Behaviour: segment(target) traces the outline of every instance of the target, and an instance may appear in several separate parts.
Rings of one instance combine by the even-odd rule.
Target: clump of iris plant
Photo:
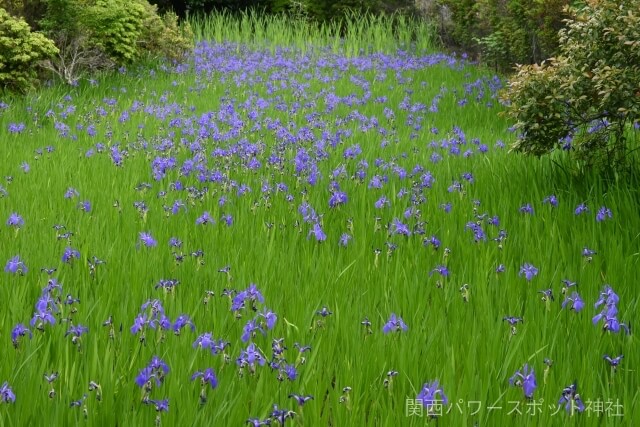
[[[251,375],[255,374],[257,366],[265,366],[266,360],[261,351],[254,343],[250,343],[246,349],[242,351],[236,362],[239,367],[239,375],[243,377],[244,369],[248,369],[248,370]]]
[[[508,380],[511,386],[521,387],[523,390],[525,398],[529,399],[533,399],[533,394],[536,388],[537,388],[537,384],[534,369],[525,364],[522,369],[515,372],[513,376]]]
[[[231,312],[238,312],[248,306],[254,312],[258,310],[256,303],[264,304],[264,297],[255,284],[251,283],[248,288],[242,291],[237,293],[232,299]]]
[[[97,402],[98,401],[102,401],[102,390],[101,385],[94,381],[90,381],[88,387],[89,392],[95,392]]]
[[[294,411],[286,409],[280,409],[277,404],[273,404],[273,409],[270,415],[271,420],[275,422],[280,425],[284,425],[287,419],[293,418],[296,414]]]
[[[604,306],[600,313],[593,317],[592,322],[596,324],[603,320],[603,330],[615,333],[619,333],[622,328],[628,334],[630,334],[630,329],[627,324],[620,322],[617,316],[618,312],[617,305],[619,301],[619,297],[613,290],[610,285],[606,284],[600,294],[599,298],[595,304],[596,309],[603,304]]]
[[[163,331],[171,329],[172,324],[169,318],[165,314],[165,312],[161,302],[157,299],[147,300],[142,306],[139,313],[134,320],[134,324],[130,328],[131,333],[135,335],[139,335],[139,340],[144,343],[146,338],[146,332],[147,328],[156,329]]]
[[[394,378],[399,374],[399,372],[394,370],[391,370],[386,372],[385,378],[383,381],[383,386],[390,391],[391,391],[393,383]]]
[[[166,376],[170,370],[168,365],[163,360],[156,356],[153,356],[149,364],[141,370],[135,379],[135,383],[141,388],[143,393],[142,398],[142,402],[149,400],[149,397],[154,387],[160,387],[163,383]]]
[[[59,375],[57,371],[55,372],[50,373],[52,374],[44,374],[44,378],[45,380],[49,385],[50,389],[48,393],[48,397],[51,399],[55,398],[56,392],[53,383],[55,382]]]
[[[223,354],[225,349],[230,343],[222,339],[214,340],[212,333],[206,332],[197,337],[193,344],[193,348],[199,348],[211,350],[210,351],[212,355]]]

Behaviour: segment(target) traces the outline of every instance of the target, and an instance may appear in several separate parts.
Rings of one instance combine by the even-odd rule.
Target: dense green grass
[[[280,22],[268,23],[246,16],[234,28],[224,16],[195,24],[198,38],[228,44],[201,43],[188,66],[135,69],[74,88],[55,86],[23,99],[11,99],[0,113],[0,174],[6,195],[0,199],[0,263],[18,254],[30,270],[24,275],[3,273],[0,285],[0,341],[3,345],[0,385],[6,380],[17,396],[14,404],[0,403],[0,425],[153,425],[157,415],[152,405],[144,405],[135,378],[156,354],[171,368],[162,385],[152,390],[150,399],[169,398],[170,410],[159,415],[162,425],[242,425],[250,417],[267,418],[276,404],[298,414],[286,423],[306,425],[423,425],[429,417],[406,414],[424,383],[438,379],[449,400],[438,425],[630,425],[638,416],[638,348],[634,335],[607,333],[591,322],[602,286],[609,283],[619,296],[619,319],[634,326],[638,319],[639,196],[637,187],[604,184],[595,176],[577,180],[552,167],[549,160],[528,159],[508,153],[509,125],[500,117],[494,77],[459,58],[432,55],[419,41],[416,50],[395,52],[390,45],[408,41],[387,31],[384,23],[349,29],[358,35],[338,43],[331,35]],[[222,292],[225,288],[244,289],[254,282],[265,297],[264,305],[279,315],[275,328],[251,339],[270,359],[273,338],[284,338],[286,361],[297,364],[298,378],[280,382],[268,365],[240,376],[235,360],[248,345],[240,340],[245,323],[254,316],[248,307],[237,320]],[[80,300],[74,315],[66,305],[56,324],[22,339],[14,350],[10,333],[17,322],[27,325],[48,278],[39,268],[52,266],[64,292]],[[142,303],[158,297],[172,322],[183,312],[193,318],[195,333],[185,328],[180,335],[148,329],[144,345],[130,330]],[[564,388],[576,380],[584,403],[613,401],[622,405],[623,419],[591,410],[571,417],[556,405]],[[535,369],[538,386],[533,395],[542,412],[534,416],[521,388],[509,386],[509,378],[526,363]],[[397,197],[402,187],[410,192],[427,170],[434,178],[413,218],[404,218],[411,196]],[[180,167],[201,152],[205,169],[222,173],[225,181],[200,183],[195,173],[181,178]],[[191,345],[205,331],[229,341],[230,362]],[[294,157],[306,148],[322,174],[314,185],[295,173]],[[562,279],[575,280],[586,307],[579,313],[562,309]],[[220,381],[203,406],[199,404],[200,385],[190,375],[211,366]],[[318,243],[298,210],[304,201],[314,208],[327,238]],[[157,156],[174,157],[177,167],[155,181],[150,166]],[[68,317],[90,329],[77,347],[66,334]],[[253,154],[212,156],[216,148],[247,154],[246,143],[254,144],[260,167],[252,171],[247,165]],[[330,182],[335,180],[349,198],[345,205],[330,208]],[[408,331],[386,334],[381,330],[393,312],[407,323]],[[422,222],[426,234],[394,235],[394,218],[412,227]],[[184,262],[177,264],[168,242],[174,235],[183,241]],[[475,242],[467,223],[481,221],[488,241]],[[457,138],[455,128],[465,133],[457,156],[440,145]],[[153,288],[160,279],[177,279],[181,282],[171,294]],[[171,186],[176,180],[203,191],[201,200]],[[68,264],[60,260],[67,245],[79,251],[80,258]],[[526,262],[540,270],[530,282],[518,273]],[[299,409],[289,393],[310,394],[315,398]],[[310,127],[310,139],[284,143],[304,126]],[[53,399],[42,375],[58,371]],[[159,244],[148,248],[140,244],[139,233],[150,232]],[[114,145],[127,152],[118,168],[109,154]],[[14,211],[25,220],[18,230],[4,223]],[[514,336],[503,316],[524,317]],[[602,358],[625,354],[615,373]],[[269,166],[268,158],[279,146],[283,167]],[[69,240],[56,238],[56,223],[75,233]],[[363,182],[353,178],[362,159],[369,163]],[[355,159],[345,159],[344,150],[357,144],[363,152]],[[552,287],[556,300],[546,305],[538,292]],[[105,261],[92,277],[88,263],[94,255]],[[216,223],[198,226],[195,220],[207,210]],[[101,384],[102,401],[86,388],[91,380]],[[328,111],[332,95],[353,98]],[[596,213],[604,205],[614,216],[598,223]],[[375,174],[388,179],[381,189],[369,188]],[[442,241],[438,250],[422,242],[433,234]],[[500,226],[490,226],[479,215],[499,216]],[[598,251],[589,263],[581,254],[585,246]],[[384,194],[391,204],[379,210],[373,205]],[[169,211],[176,199],[187,206],[175,215]],[[578,217],[573,210],[585,202],[591,211]],[[343,232],[354,236],[345,248],[338,244]],[[327,141],[339,130],[344,134],[334,148]],[[554,193],[560,203],[554,208],[542,200]],[[439,265],[446,265],[450,275],[429,274]],[[300,356],[293,343],[311,346],[311,351]],[[113,316],[115,338],[102,323]],[[143,216],[133,205],[142,200],[149,209]],[[63,197],[69,186],[80,192],[75,199]],[[509,235],[500,245],[494,239],[501,228]],[[60,136],[56,122],[69,126],[68,136]],[[10,132],[10,124],[25,123],[22,133]],[[84,199],[92,203],[90,213],[77,208]],[[448,191],[454,180],[464,184],[463,191]],[[535,211],[531,216],[518,211],[529,202]],[[85,155],[99,143],[105,144],[104,152]],[[390,370],[399,372],[388,387],[384,382]],[[246,26],[263,28],[254,36],[247,36]],[[86,393],[85,407],[69,407]],[[315,313],[326,306],[333,314],[324,318]],[[231,227],[220,221],[223,214],[233,215]],[[242,124],[228,118],[231,104]],[[203,249],[203,265],[190,253]],[[361,323],[366,316],[371,322],[371,335]],[[436,112],[428,111],[434,98],[440,98]],[[342,165],[347,171],[333,178],[331,173]],[[216,292],[206,305],[202,303],[208,290]],[[462,179],[463,173],[473,173],[473,184]],[[394,110],[394,119],[385,117],[384,107]],[[236,195],[242,183],[252,192]],[[545,357],[554,362],[545,376]],[[453,206],[448,214],[440,207],[447,202]],[[468,284],[468,301],[459,289]],[[285,183],[289,190],[277,191],[277,183]],[[435,163],[430,160],[434,152],[443,158]],[[197,123],[209,111],[213,119]],[[230,275],[217,271],[230,265]],[[517,403],[522,414],[510,413]],[[399,166],[409,177],[397,176]],[[416,164],[424,169],[411,176]]]

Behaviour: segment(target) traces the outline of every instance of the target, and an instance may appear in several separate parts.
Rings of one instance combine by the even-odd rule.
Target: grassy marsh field
[[[397,425],[506,426],[574,425],[585,426],[630,425],[639,418],[640,354],[637,341],[640,225],[638,186],[608,185],[594,176],[578,180],[553,167],[550,159],[536,160],[509,153],[510,124],[497,114],[503,109],[498,94],[506,82],[460,55],[437,53],[429,29],[384,20],[352,21],[341,39],[332,28],[311,29],[298,23],[245,16],[237,22],[224,15],[193,22],[198,43],[187,63],[126,69],[103,79],[80,81],[76,87],[54,85],[22,99],[4,99],[0,105],[0,291],[0,426],[51,425],[237,425],[262,423],[317,426]]]

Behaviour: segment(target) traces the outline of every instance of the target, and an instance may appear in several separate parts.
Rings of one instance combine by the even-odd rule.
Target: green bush
[[[157,11],[157,6],[149,4],[146,0],[139,1],[144,9],[142,32],[140,36],[139,47],[153,56],[160,56],[172,60],[180,61],[190,52],[193,47],[194,41],[194,36],[190,26],[186,21],[181,28],[178,23],[178,16],[172,12],[167,12],[161,18]]]
[[[516,122],[517,139],[513,147],[517,151],[537,155],[547,154],[558,149],[568,150],[583,167],[596,167],[616,171],[628,167],[630,149],[627,138],[632,123],[640,118],[640,0],[603,0],[590,2],[578,9],[570,9],[574,16],[559,34],[560,54],[542,65],[520,66],[516,76],[509,82],[507,95],[509,106],[507,114]]]
[[[558,47],[558,32],[563,26],[563,21],[567,16],[563,9],[571,2],[568,0],[437,0],[440,16],[444,8],[449,19],[441,24],[444,40],[463,49],[480,54],[484,61],[502,69],[507,69],[516,64],[529,64],[539,62],[555,54]]]
[[[37,73],[37,64],[41,61],[56,54],[58,51],[53,42],[41,34],[32,32],[29,26],[24,20],[10,16],[5,9],[0,8],[0,87],[7,90],[23,92],[31,88],[36,81]]]
[[[143,30],[145,11],[144,7],[139,2],[124,0],[98,0],[82,12],[83,22],[90,35],[90,42],[96,45],[105,51],[109,57],[119,64],[129,63],[138,57],[138,42]]]

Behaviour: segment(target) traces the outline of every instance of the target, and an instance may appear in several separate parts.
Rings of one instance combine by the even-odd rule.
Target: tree
[[[510,82],[507,90],[508,114],[516,123],[517,140],[512,147],[516,151],[541,156],[559,149],[569,151],[579,162],[582,167],[596,167],[611,170],[618,170],[629,166],[631,149],[627,139],[631,128],[640,118],[640,0],[589,0],[582,7],[569,9],[573,17],[567,21],[567,27],[559,32],[560,55],[539,65],[519,66],[516,76]]]

